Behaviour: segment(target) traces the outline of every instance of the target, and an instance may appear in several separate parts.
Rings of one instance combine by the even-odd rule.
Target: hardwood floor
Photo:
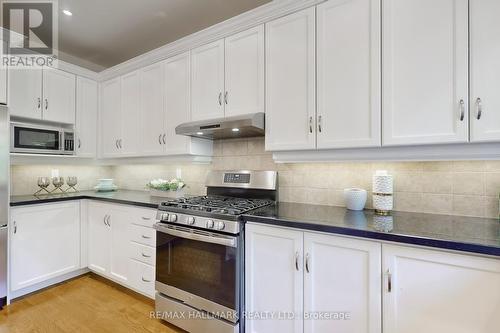
[[[150,312],[154,310],[154,301],[126,289],[93,274],[88,274],[25,297],[14,302],[9,306],[0,311],[0,333],[25,333],[29,332],[46,333],[74,332],[91,333],[154,332],[176,333],[183,331],[169,325],[162,321],[150,318]]]

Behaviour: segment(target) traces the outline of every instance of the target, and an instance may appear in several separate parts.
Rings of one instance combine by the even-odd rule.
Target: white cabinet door
[[[225,39],[225,94],[224,98],[225,104],[225,117],[260,112],[264,112],[264,26],[261,25],[229,37]]]
[[[470,0],[470,49],[471,59],[470,63],[471,83],[471,99],[470,103],[471,133],[471,141],[475,142],[494,141],[500,141],[500,97],[498,93],[498,87],[500,84],[500,56],[500,22],[497,15],[500,11],[500,2],[496,0]]]
[[[121,128],[121,87],[120,78],[117,78],[101,83],[101,92],[100,101],[101,105],[100,110],[100,139],[101,153],[103,157],[115,157],[119,155],[118,140],[120,139],[122,131]]]
[[[224,40],[220,40],[209,44],[202,46],[191,51],[192,67],[192,120],[200,120],[224,117],[224,106],[223,102],[224,86]]]
[[[122,283],[127,283],[129,274],[129,255],[130,251],[129,232],[130,217],[127,209],[117,205],[115,205],[108,209],[110,217],[109,217],[108,222],[111,230],[109,242],[110,242],[110,269],[109,273],[112,278]]]
[[[7,83],[8,71],[7,66],[2,65],[4,63],[0,64],[0,104],[7,104],[7,93],[8,81]],[[6,46],[6,42],[0,40],[0,46],[2,49],[1,51],[4,55],[3,51],[4,52]]]
[[[141,121],[141,83],[139,70],[121,77],[121,111],[119,120],[121,120],[121,136],[119,139],[118,144],[121,155],[126,156],[131,156],[138,155],[140,151],[141,139],[140,141]]]
[[[381,276],[380,272],[381,262],[381,247],[380,243],[333,236],[309,233],[304,234],[304,251],[307,265],[304,277],[304,313],[309,314],[327,312],[333,313],[339,311],[338,316],[347,315],[344,320],[317,320],[309,319],[304,320],[304,333],[313,333],[346,332],[369,333],[381,333]]]
[[[468,0],[382,0],[383,36],[383,145],[437,144],[468,141]]]
[[[164,94],[165,94],[164,83],[164,71],[163,62],[160,62],[141,69],[141,97],[140,95],[141,105],[140,111],[141,119],[141,134],[142,138],[141,155],[161,155],[164,153],[166,140]],[[176,112],[183,112],[178,110]]]
[[[50,204],[16,208],[11,209],[11,246],[10,259],[11,267],[10,274],[12,291],[21,289],[79,269],[80,255],[80,217],[79,202]]]
[[[500,326],[500,318],[498,314],[500,310],[500,259],[489,259],[407,247],[388,245],[383,245],[383,268],[386,273],[386,278],[384,290],[384,333],[391,333],[440,333],[444,332],[467,333],[497,333]],[[391,290],[387,290],[389,274],[392,283]]]
[[[289,150],[312,149],[316,147],[315,112],[315,71],[315,8],[310,8],[278,19],[266,24],[266,149],[275,151],[282,150]]]
[[[91,201],[88,205],[88,268],[100,274],[108,275],[110,270],[111,250],[111,241],[110,237],[111,231],[107,221],[110,215],[108,206]]]
[[[42,69],[14,69],[10,68],[8,77],[9,83],[8,94],[9,92],[9,109],[11,116],[13,116],[39,120],[42,119]]]
[[[97,142],[96,143],[97,131],[98,93],[98,85],[96,81],[81,77],[77,77],[77,93],[76,100],[77,104],[76,111],[76,139],[75,146],[77,156],[81,157],[92,158],[96,156]]]
[[[319,149],[381,146],[381,85],[380,0],[331,0],[317,6],[317,73],[318,123],[317,145]]]
[[[247,224],[246,229],[245,270],[246,313],[259,314],[267,311],[278,313],[293,313],[299,315],[293,319],[274,318],[258,319],[246,319],[246,331],[252,333],[268,333],[277,332],[298,333],[303,331],[303,321],[301,316],[303,308],[303,233],[299,231],[293,231],[284,229]]]
[[[190,68],[190,53],[188,52],[166,60],[164,65],[165,75],[165,95],[166,117],[166,152],[171,155],[187,153],[189,149],[190,138],[176,134],[175,129],[178,125],[191,120]]]
[[[75,124],[76,94],[76,79],[75,75],[56,69],[47,69],[43,68],[43,119],[49,121],[60,123],[71,124]]]

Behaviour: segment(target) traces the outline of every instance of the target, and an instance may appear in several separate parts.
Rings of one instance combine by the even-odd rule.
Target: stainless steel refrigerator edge
[[[9,134],[8,111],[7,107],[3,106],[0,106],[0,310],[4,304],[5,306],[7,291],[7,248],[8,230],[7,226],[8,222],[9,198],[9,170],[10,166],[9,157]]]

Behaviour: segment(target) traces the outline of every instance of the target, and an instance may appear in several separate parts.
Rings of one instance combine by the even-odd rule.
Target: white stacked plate
[[[97,186],[94,187],[95,191],[100,192],[110,192],[115,191],[119,188],[117,186],[113,184],[113,179],[99,179],[98,182]]]

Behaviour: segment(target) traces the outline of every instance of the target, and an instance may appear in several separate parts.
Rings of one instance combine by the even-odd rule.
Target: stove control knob
[[[169,215],[168,221],[171,222],[176,222],[177,220],[177,216],[176,214],[173,214]]]
[[[217,221],[216,228],[218,230],[223,230],[225,227],[225,223],[221,221],[219,221],[218,223]]]
[[[169,219],[169,214],[167,213],[162,213],[161,216],[161,220],[164,221],[168,221]]]
[[[206,228],[212,229],[213,227],[214,229],[214,221],[212,220],[207,220],[206,223]]]
[[[189,225],[193,225],[195,222],[195,218],[193,217],[188,217],[187,220],[187,224]]]

